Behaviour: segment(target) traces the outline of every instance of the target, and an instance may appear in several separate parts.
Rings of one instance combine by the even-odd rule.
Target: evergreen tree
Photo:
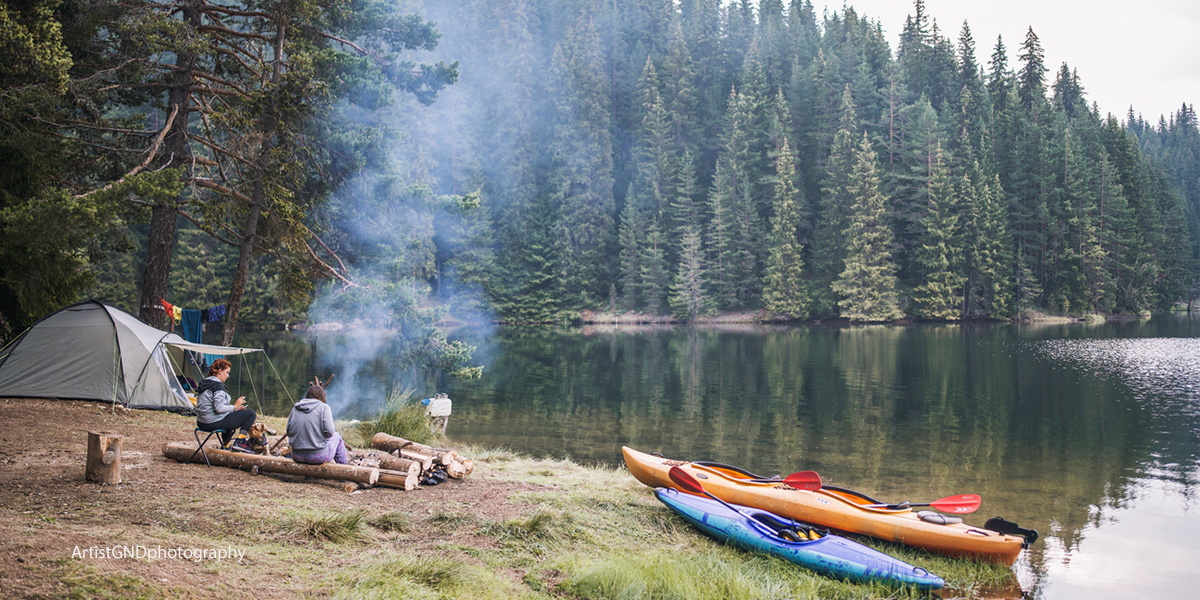
[[[704,284],[706,277],[704,266],[704,253],[700,234],[689,226],[683,235],[680,256],[670,295],[670,305],[674,317],[691,320],[709,311],[709,301]]]
[[[990,68],[987,85],[988,92],[995,112],[1000,113],[1006,109],[1009,89],[1012,75],[1008,68],[1007,50],[1002,40],[1002,36],[998,36],[989,64]]]
[[[1063,224],[1063,241],[1059,263],[1055,271],[1061,287],[1058,296],[1065,312],[1067,306],[1078,307],[1078,311],[1109,311],[1112,306],[1112,294],[1110,277],[1104,266],[1107,261],[1100,238],[1096,206],[1090,185],[1073,140],[1068,131],[1065,141],[1063,176],[1061,189],[1065,220]]]
[[[939,147],[931,165],[927,209],[921,221],[924,228],[916,258],[923,279],[913,292],[915,314],[923,318],[937,320],[955,320],[959,317],[961,302],[960,294],[963,281],[961,254],[959,243],[957,194],[947,172]]]
[[[641,303],[645,308],[646,312],[653,315],[662,314],[668,307],[668,296],[671,284],[669,267],[667,263],[663,238],[657,219],[650,222],[646,237],[646,243],[642,253],[639,291]]]
[[[553,160],[550,181],[552,200],[559,208],[554,233],[558,245],[556,274],[560,296],[578,307],[594,305],[609,294],[612,283],[609,257],[613,246],[613,149],[610,133],[611,120],[609,79],[605,73],[597,34],[592,19],[585,15],[570,28],[566,38],[555,51],[552,74],[557,105],[552,143]]]
[[[823,180],[816,225],[814,231],[811,256],[813,268],[812,312],[819,315],[836,314],[837,300],[832,291],[831,286],[844,270],[847,245],[845,233],[850,224],[850,215],[855,199],[852,195],[853,175],[857,160],[856,149],[856,140],[859,133],[853,100],[848,88],[843,95],[842,105],[843,109],[841,121],[827,164],[827,170]]]
[[[845,232],[848,245],[844,270],[833,284],[842,316],[854,322],[892,321],[903,316],[897,295],[896,268],[890,251],[893,241],[891,226],[888,220],[886,197],[880,192],[880,183],[876,165],[877,155],[871,147],[868,137],[864,134],[857,152],[850,193],[855,200],[850,223]]]
[[[799,238],[800,215],[797,190],[794,184],[794,167],[791,152],[785,140],[778,156],[776,186],[770,250],[768,260],[763,298],[765,307],[768,311],[792,319],[807,317],[807,293],[803,273],[802,248]]]
[[[731,159],[723,157],[717,164],[714,185],[708,199],[709,217],[706,241],[707,258],[705,271],[710,298],[715,308],[722,310],[737,307],[737,252],[736,221],[737,187]]]
[[[1030,27],[1028,31],[1019,56],[1022,66],[1018,76],[1018,92],[1022,104],[1027,110],[1033,108],[1036,99],[1045,99],[1045,75],[1048,70],[1044,64],[1044,52],[1037,36]]]

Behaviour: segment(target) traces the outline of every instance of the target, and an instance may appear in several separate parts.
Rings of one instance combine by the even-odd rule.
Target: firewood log
[[[397,457],[389,454],[381,454],[378,458],[380,468],[384,469],[407,472],[411,465],[415,465],[419,473],[422,468],[422,464],[418,461],[406,458]]]
[[[418,486],[421,471],[418,464],[414,462],[405,471],[385,469],[381,469],[379,479],[377,485],[389,487],[401,488],[407,491],[414,489]]]
[[[445,467],[445,471],[449,477],[456,479],[461,479],[465,477],[466,471],[464,464],[457,461],[455,461]]]
[[[416,452],[427,456],[431,456],[435,453],[431,447],[381,432],[375,434],[371,440],[371,446],[377,449],[392,452],[396,450],[404,450],[412,452]]]
[[[421,466],[421,471],[427,471],[431,469],[433,465],[433,458],[430,456],[424,455],[406,450],[398,450],[400,457],[406,459],[418,462]]]
[[[366,484],[375,484],[379,474],[379,469],[332,463],[317,465],[297,463],[288,458],[240,453],[231,451],[205,448],[209,461],[213,465],[230,467],[245,470],[258,466],[261,472],[272,473],[280,473],[324,479],[346,480]],[[187,462],[195,450],[195,444],[170,442],[163,446],[162,452],[165,457],[181,462]],[[196,462],[203,461],[197,453]]]
[[[471,474],[475,468],[474,464],[472,460],[468,458],[460,460],[464,468],[464,477]]]

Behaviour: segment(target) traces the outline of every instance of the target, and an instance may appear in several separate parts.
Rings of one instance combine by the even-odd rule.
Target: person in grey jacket
[[[319,385],[311,385],[306,393],[306,397],[295,403],[288,419],[287,432],[291,449],[291,458],[296,462],[310,464],[322,464],[331,460],[340,464],[348,464],[348,457],[346,447],[340,435],[336,430],[332,415],[332,411],[326,403],[325,390]]]
[[[234,442],[232,449],[245,452],[252,452],[247,442],[250,428],[256,421],[256,412],[245,407],[245,396],[239,397],[233,403],[224,383],[229,377],[232,366],[230,362],[224,359],[216,359],[209,369],[208,375],[198,386],[199,394],[197,398],[197,427],[203,431],[225,430],[230,433],[223,434],[221,442],[223,447],[228,446],[234,430],[239,430],[245,435]]]

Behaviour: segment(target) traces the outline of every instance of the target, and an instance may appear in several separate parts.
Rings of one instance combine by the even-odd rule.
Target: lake
[[[960,493],[979,493],[985,501],[970,523],[998,515],[1039,531],[1042,538],[1023,554],[1013,570],[1027,597],[1052,599],[1191,598],[1200,582],[1200,319],[1177,315],[1100,324],[999,325],[627,327],[461,329],[452,335],[478,347],[476,358],[486,368],[480,381],[460,382],[398,371],[386,335],[374,331],[367,340],[345,334],[261,334],[238,340],[243,345],[265,344],[272,367],[243,369],[259,382],[267,375],[266,412],[285,415],[290,402],[271,384],[273,367],[289,383],[336,374],[329,395],[340,418],[370,418],[393,387],[412,389],[419,398],[442,390],[455,401],[447,433],[454,442],[504,447],[523,453],[619,466],[621,445],[678,459],[723,461],[767,476],[816,469],[829,484],[851,487],[883,500],[920,502]]]

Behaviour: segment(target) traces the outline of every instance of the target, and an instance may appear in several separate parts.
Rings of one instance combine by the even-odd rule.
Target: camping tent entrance
[[[96,400],[121,404],[129,407],[189,412],[195,408],[181,386],[169,356],[170,348],[223,355],[244,355],[261,349],[224,347],[187,342],[177,335],[159,330],[118,309],[94,300],[87,300],[52,313],[32,326],[0,352],[0,397],[19,397]]]

